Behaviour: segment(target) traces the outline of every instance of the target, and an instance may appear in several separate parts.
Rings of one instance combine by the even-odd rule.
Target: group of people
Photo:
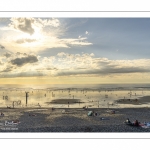
[[[141,123],[137,121],[139,120],[136,120],[133,122],[130,121],[128,117],[127,120],[126,119],[125,124],[135,126],[139,126],[140,124]]]
[[[1,116],[4,116],[4,113],[1,112]]]

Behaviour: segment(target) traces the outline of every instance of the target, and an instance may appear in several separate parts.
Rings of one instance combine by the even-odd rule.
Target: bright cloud
[[[27,43],[34,42],[36,41],[36,39],[33,39],[23,38],[25,39],[20,39],[16,40],[16,43],[20,44],[25,43],[26,43],[29,42]]]
[[[40,29],[46,26],[49,26],[58,27],[60,23],[59,24],[59,20],[54,18],[50,19],[43,19],[37,18],[39,19],[33,18],[11,18],[11,22],[12,21],[9,25],[11,27],[17,30],[19,30],[23,32],[27,33],[31,35],[35,32],[37,28]]]
[[[1,44],[8,50],[12,52],[21,52],[21,53],[25,52],[29,53],[34,52],[32,53],[37,53],[41,51],[45,51],[46,49],[57,48],[69,48],[75,46],[86,46],[94,44],[90,42],[89,42],[87,38],[87,37],[74,38],[70,37],[65,38],[65,34],[67,33],[66,26],[65,26],[61,23],[59,19],[54,18],[48,19],[42,18],[44,19],[36,18],[12,18],[11,17],[10,22],[7,26],[3,27],[0,28],[0,32],[2,36],[0,36]]]
[[[95,77],[100,76],[119,76],[127,74],[128,75],[138,74],[139,75],[145,73],[150,73],[149,65],[150,63],[150,59],[146,59],[126,60],[110,60],[106,58],[96,58],[93,53],[74,54],[70,54],[62,52],[57,54],[58,55],[47,57],[41,57],[34,54],[19,53],[19,52],[14,54],[8,53],[1,55],[0,60],[0,76],[3,77],[21,77],[34,76],[32,77],[39,76],[47,76],[51,77],[58,76],[87,76],[87,77],[91,76]]]
[[[88,35],[90,33],[87,31],[84,33]]]

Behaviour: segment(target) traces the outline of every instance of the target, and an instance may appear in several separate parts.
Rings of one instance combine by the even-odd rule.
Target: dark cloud
[[[12,60],[11,59],[11,64],[19,66],[22,66],[28,63],[33,63],[38,62],[38,60],[36,56],[32,55],[28,55],[27,57],[16,58]]]
[[[3,54],[3,55],[7,58],[11,57],[11,53],[7,53]]]
[[[18,57],[19,55],[22,56],[28,56],[28,54],[19,52],[15,53]]]
[[[123,68],[125,67],[121,68],[113,68],[109,67],[102,70],[103,75],[104,74],[111,74],[115,73],[113,74],[122,73],[139,73],[150,72],[150,69],[147,69],[139,67],[127,67]]]
[[[34,42],[37,40],[35,39],[29,39],[25,38],[27,39],[19,39],[15,42],[19,44],[25,43],[29,43]]]
[[[30,18],[13,18],[12,20],[13,22],[11,24],[14,28],[19,30],[23,32],[29,33],[31,36],[34,32],[34,30],[32,26],[32,23],[34,23],[34,19]]]
[[[40,77],[44,76],[44,74],[40,72],[27,72],[15,73],[15,72],[10,74],[8,71],[3,71],[3,74],[0,74],[0,77],[6,78],[10,78],[21,77]]]
[[[92,75],[105,75],[116,74],[120,74],[135,73],[143,73],[150,72],[150,69],[146,69],[138,67],[133,67],[119,68],[107,67],[109,66],[106,67],[102,69],[79,69],[78,67],[78,70],[71,70],[73,71],[67,70],[60,70],[57,74],[57,76],[61,76],[76,75],[89,75],[87,74]]]
[[[0,49],[5,49],[5,47],[4,46],[0,44]]]

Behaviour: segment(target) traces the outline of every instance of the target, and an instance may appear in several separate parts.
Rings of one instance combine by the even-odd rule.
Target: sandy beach
[[[14,109],[0,108],[0,112],[4,112],[2,113],[5,115],[0,117],[0,132],[150,132],[150,128],[145,129],[141,127],[137,127],[125,125],[124,122],[128,117],[131,121],[137,120],[136,119],[140,122],[150,122],[150,108],[146,107],[148,108],[118,108],[112,110],[116,110],[115,111],[115,115],[111,113],[111,109],[105,108],[89,108],[86,110],[82,108],[57,108],[53,110],[50,108],[16,108]],[[13,125],[4,125],[5,121],[9,122],[14,121],[16,121],[17,119],[20,123]],[[97,116],[89,116],[87,115],[89,111],[93,111],[97,113]],[[102,121],[101,118],[106,118]]]

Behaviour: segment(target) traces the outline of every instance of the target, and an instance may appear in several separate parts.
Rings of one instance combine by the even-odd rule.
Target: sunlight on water
[[[32,85],[28,86],[18,85],[1,85],[0,90],[0,106],[3,107],[26,107],[26,93],[24,92],[28,92],[27,96],[27,107],[45,107],[70,108],[81,108],[87,106],[85,107],[92,108],[115,108],[136,107],[145,107],[149,105],[150,103],[138,105],[128,104],[121,104],[117,102],[117,100],[122,99],[138,99],[145,96],[150,96],[150,85],[116,85],[104,84],[106,85],[48,85],[38,86]]]

